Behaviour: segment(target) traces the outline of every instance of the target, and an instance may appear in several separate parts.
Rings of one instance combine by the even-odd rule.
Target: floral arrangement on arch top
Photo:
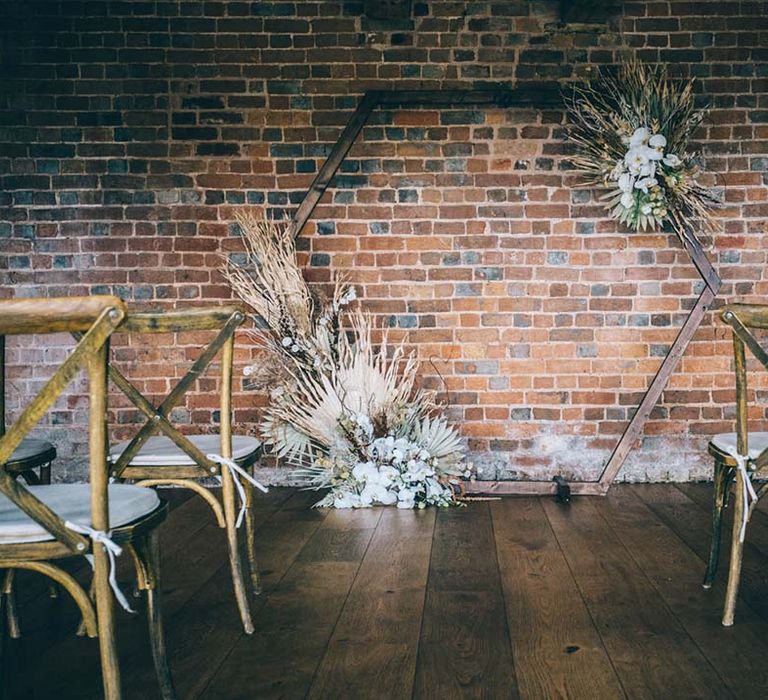
[[[668,78],[665,67],[648,67],[635,59],[621,64],[615,72],[601,72],[595,80],[584,86],[577,86],[566,99],[570,123],[569,133],[578,150],[573,164],[589,177],[586,184],[610,190],[601,198],[614,218],[638,231],[663,227],[667,222],[682,239],[690,237],[691,219],[698,219],[706,229],[712,226],[711,208],[717,201],[711,192],[698,182],[700,171],[695,155],[689,151],[689,142],[693,133],[703,120],[704,112],[695,108],[692,79],[678,82]]]
[[[434,393],[416,387],[418,361],[401,344],[390,344],[384,329],[379,344],[375,344],[373,318],[358,307],[355,288],[337,278],[331,296],[327,298],[305,281],[297,262],[293,228],[288,224],[237,212],[236,217],[246,247],[245,263],[228,260],[223,272],[237,296],[253,310],[258,329],[251,334],[263,351],[263,359],[245,370],[255,387],[268,390],[270,400],[261,425],[261,434],[274,453],[294,467],[293,476],[308,488],[330,490],[316,505],[343,508],[366,507],[377,504],[409,508],[453,505],[463,490],[461,481],[471,475],[460,438],[436,405]]]

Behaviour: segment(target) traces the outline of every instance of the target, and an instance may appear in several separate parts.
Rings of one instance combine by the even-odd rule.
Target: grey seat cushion
[[[196,463],[182,450],[166,436],[153,436],[148,439],[139,452],[130,462],[130,466],[192,466]],[[232,436],[232,458],[236,461],[240,461],[256,452],[262,444],[258,439],[248,436]],[[219,434],[198,435],[187,436],[192,443],[204,454],[219,454],[221,449]],[[110,450],[110,459],[115,462],[128,445],[130,441],[124,441],[113,446]]]
[[[752,459],[756,459],[768,446],[768,432],[750,432],[748,435],[748,456]],[[718,449],[728,454],[733,455],[737,455],[737,435],[734,431],[733,433],[721,433],[714,436],[710,442]]]
[[[91,526],[90,489],[89,484],[53,484],[27,487],[28,491],[44,503],[65,521],[80,525]],[[125,525],[154,511],[161,503],[154,490],[125,484],[113,484],[108,487],[110,522],[110,529]],[[0,494],[0,544],[11,544],[29,542],[40,542],[54,540],[53,536],[23,512],[4,495]]]

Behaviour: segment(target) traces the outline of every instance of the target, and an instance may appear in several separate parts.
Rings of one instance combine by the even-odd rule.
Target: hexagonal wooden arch
[[[560,107],[562,103],[559,90],[551,85],[533,85],[519,89],[434,91],[430,90],[370,91],[365,93],[324,163],[321,167],[292,219],[295,236],[299,235],[363,127],[376,107],[418,108],[423,107],[498,107],[502,108],[523,107],[542,109]],[[605,465],[596,481],[569,482],[567,486],[574,495],[605,495],[643,429],[653,408],[659,399],[671,375],[717,294],[721,281],[695,235],[689,233],[682,244],[705,284],[692,309]],[[479,481],[468,484],[468,491],[474,493],[513,495],[543,495],[557,493],[564,486],[553,481],[516,480],[512,481]]]

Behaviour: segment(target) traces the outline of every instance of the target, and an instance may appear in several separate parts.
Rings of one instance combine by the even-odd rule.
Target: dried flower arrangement
[[[293,230],[288,224],[237,213],[237,218],[246,248],[246,260],[242,265],[229,260],[223,271],[237,296],[252,309],[260,329],[252,334],[264,351],[264,359],[246,370],[256,385],[269,390],[270,401],[261,426],[265,442],[280,457],[295,467],[295,476],[310,488],[331,490],[317,505],[341,508],[396,504],[399,508],[422,508],[428,505],[448,506],[455,503],[462,479],[470,475],[460,438],[440,412],[432,392],[416,388],[418,364],[412,353],[407,353],[402,343],[391,345],[384,330],[379,344],[373,343],[373,319],[355,306],[355,288],[337,279],[331,298],[324,298],[306,282],[297,263]]]
[[[689,139],[705,115],[694,106],[693,80],[675,81],[669,78],[664,67],[649,67],[634,59],[620,65],[616,72],[601,72],[595,80],[584,86],[577,86],[566,99],[570,123],[570,137],[579,150],[573,162],[589,178],[586,184],[610,190],[602,198],[614,218],[636,230],[661,227],[668,222],[681,238],[688,235],[691,219],[696,217],[705,228],[712,225],[711,207],[716,201],[711,192],[696,181],[701,171],[689,149]]]

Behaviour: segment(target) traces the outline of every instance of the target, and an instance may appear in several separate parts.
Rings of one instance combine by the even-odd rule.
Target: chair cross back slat
[[[190,457],[200,470],[200,477],[218,473],[220,466],[209,459],[184,435],[169,422],[168,417],[170,413],[198,378],[202,376],[224,345],[234,341],[234,333],[246,316],[238,307],[225,307],[213,310],[197,311],[190,314],[171,312],[166,315],[139,314],[133,315],[129,314],[120,330],[131,332],[167,332],[185,330],[220,329],[216,336],[157,408],[112,365],[109,369],[109,376],[115,384],[140,411],[146,416],[147,420],[112,465],[111,474],[119,479],[146,442],[155,433],[162,432]]]
[[[95,308],[94,301],[99,297],[93,297],[84,305],[87,309],[98,308],[100,312],[71,353],[13,423],[0,438],[0,464],[5,463],[24,438],[35,426],[81,369],[88,367],[91,371],[94,363],[106,363],[106,347],[109,337],[123,319],[125,313],[121,301],[112,297],[100,297],[101,305]],[[62,519],[39,499],[34,496],[6,471],[0,469],[0,491],[17,507],[73,552],[80,553],[90,548],[90,540],[66,527]],[[40,318],[34,317],[34,305],[25,304],[17,326],[11,325],[14,313],[13,302],[6,302],[3,332],[23,334],[28,327],[37,332],[44,332],[46,317],[51,319],[50,331],[68,330],[66,318],[57,318],[44,311],[42,303]],[[78,309],[79,299],[74,299],[69,307],[57,300],[54,305],[63,313],[66,308]],[[69,328],[81,328],[84,320],[80,315],[75,322],[74,317]]]

